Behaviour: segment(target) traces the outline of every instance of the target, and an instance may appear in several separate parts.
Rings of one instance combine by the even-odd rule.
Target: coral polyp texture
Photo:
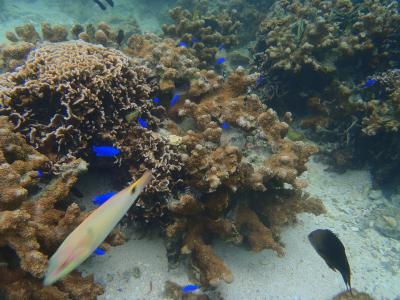
[[[2,113],[8,114],[18,130],[24,134],[31,144],[44,153],[51,153],[75,155],[81,155],[91,149],[92,144],[104,142],[112,144],[116,142],[118,134],[122,134],[128,128],[125,117],[134,111],[138,116],[148,119],[149,127],[156,127],[157,119],[149,112],[156,109],[152,107],[152,103],[147,101],[151,88],[146,82],[147,68],[133,65],[128,58],[117,51],[81,42],[66,42],[57,44],[47,44],[31,52],[25,64],[15,72],[2,75],[0,81],[1,88],[0,98],[3,105]]]

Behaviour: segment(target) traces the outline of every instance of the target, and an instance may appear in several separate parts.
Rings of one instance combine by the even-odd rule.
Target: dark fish
[[[334,233],[327,229],[317,229],[309,234],[308,238],[310,242],[319,255],[323,258],[329,267],[335,271],[338,270],[341,274],[346,285],[347,289],[351,291],[351,273],[344,246],[337,236]]]
[[[104,0],[112,7],[114,7],[114,4],[112,0]]]
[[[116,41],[119,46],[121,45],[124,39],[124,37],[125,35],[123,30],[121,28],[118,32],[117,36]]]
[[[106,10],[106,6],[101,2],[98,0],[93,0],[102,10]]]
[[[106,10],[106,7],[101,1],[97,0],[93,0],[102,10]],[[112,0],[104,0],[112,7],[114,7],[114,4]]]

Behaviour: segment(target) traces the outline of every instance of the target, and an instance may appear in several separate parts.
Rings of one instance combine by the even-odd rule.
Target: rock
[[[382,196],[382,191],[380,190],[370,190],[368,194],[369,199],[374,200],[376,200],[382,198],[383,194]]]
[[[395,218],[389,216],[385,216],[384,214],[383,218],[387,223],[389,226],[393,227],[397,227],[397,222]]]

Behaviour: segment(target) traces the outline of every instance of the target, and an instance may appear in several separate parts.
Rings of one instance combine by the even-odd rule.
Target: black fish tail
[[[98,0],[93,0],[102,10],[106,10],[106,8],[103,3],[102,3]]]
[[[114,6],[113,0],[105,0],[111,7],[115,7]]]

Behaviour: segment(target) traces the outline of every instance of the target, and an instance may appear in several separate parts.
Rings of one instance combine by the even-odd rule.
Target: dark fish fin
[[[351,292],[351,280],[350,275],[351,277],[350,273],[348,273],[344,270],[340,270],[340,272],[344,281],[346,285],[346,289]]]
[[[112,7],[114,7],[114,4],[112,0],[104,0]]]
[[[106,8],[103,3],[102,3],[98,0],[93,0],[102,10],[106,10]]]

